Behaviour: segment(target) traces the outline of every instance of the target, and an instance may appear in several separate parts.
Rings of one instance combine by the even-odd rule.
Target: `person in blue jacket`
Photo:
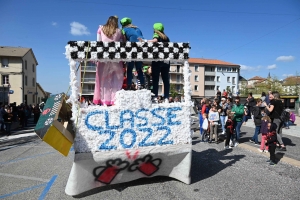
[[[133,42],[139,42],[138,38],[143,38],[143,35],[141,31],[138,27],[133,25],[131,19],[127,17],[124,17],[120,22],[122,26],[122,32],[126,39],[126,41]],[[138,79],[140,80],[141,88],[142,90],[144,87],[144,78],[142,69],[143,65],[144,64],[140,61],[132,61],[127,64],[127,86],[131,86],[132,84],[132,80],[133,76],[132,75],[132,71],[135,65],[136,70],[138,74]],[[130,89],[130,87],[127,87],[127,89]]]

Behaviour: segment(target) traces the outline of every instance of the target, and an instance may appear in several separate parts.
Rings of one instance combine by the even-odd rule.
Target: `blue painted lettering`
[[[89,113],[88,113],[85,120],[85,125],[86,125],[88,129],[95,131],[98,131],[103,130],[103,127],[101,126],[92,125],[89,123],[89,119],[91,116],[103,114],[103,111],[94,111]]]
[[[110,126],[109,121],[109,115],[108,111],[105,111],[105,117],[106,129],[108,129],[115,130],[119,128],[120,127],[116,125]]]
[[[156,112],[163,111],[166,109],[164,108],[156,108],[152,110],[151,111],[152,115],[155,117],[159,118],[161,121],[160,123],[154,123],[151,125],[156,126],[161,126],[165,124],[165,119],[163,117],[156,113]]]
[[[146,109],[142,108],[142,109],[137,110],[135,114],[136,118],[141,119],[139,120],[144,120],[144,123],[136,124],[137,127],[147,126],[148,124],[148,119],[146,117],[138,115],[142,112],[147,112],[150,110]]]
[[[126,149],[127,148],[132,148],[136,141],[136,136],[137,138],[136,132],[134,130],[130,129],[126,128],[128,129],[125,129],[121,132],[120,137],[120,143],[122,146],[122,147]],[[131,138],[131,142],[130,144],[126,144],[124,140],[124,138],[127,133],[130,133],[132,137]]]
[[[116,149],[117,147],[113,145],[109,146],[108,147],[108,143],[112,140],[115,135],[115,132],[110,130],[101,130],[103,131],[99,131],[100,136],[101,135],[106,134],[108,134],[110,137],[101,144],[99,148],[101,150],[107,150]]]
[[[166,134],[159,140],[157,144],[161,145],[172,144],[173,144],[173,140],[170,140],[164,141],[168,136],[171,132],[170,128],[165,126],[160,126],[162,127],[157,127],[157,131],[162,130],[166,130]]]
[[[139,146],[143,147],[146,146],[154,146],[157,145],[153,142],[150,142],[146,143],[146,142],[149,138],[150,137],[152,136],[153,132],[154,131],[150,128],[143,128],[139,129],[139,131],[144,132],[148,132],[147,136],[139,143]]]
[[[132,129],[133,127],[134,129],[134,113],[130,110],[123,110],[122,112],[121,110],[120,117],[120,124],[121,128],[124,128],[124,123],[125,121],[129,121]],[[131,116],[128,118],[124,118],[124,114],[125,115],[128,114]]]
[[[182,110],[181,107],[169,107],[171,108],[167,108],[167,124],[170,126],[176,125],[180,125],[182,123],[179,121],[172,121],[172,118],[176,118],[176,114],[173,114],[171,113],[177,111]]]

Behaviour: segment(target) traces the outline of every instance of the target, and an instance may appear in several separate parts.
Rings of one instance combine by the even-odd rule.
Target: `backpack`
[[[279,116],[279,119],[283,122],[288,122],[290,118],[290,113],[285,110],[282,101],[281,103],[281,110],[282,110],[281,114],[280,114],[276,112]]]

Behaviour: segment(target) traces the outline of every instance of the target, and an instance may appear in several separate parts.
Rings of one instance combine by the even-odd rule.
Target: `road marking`
[[[270,154],[268,153],[260,153],[257,149],[259,148],[251,146],[243,143],[244,144],[239,144],[238,148],[239,147],[242,147],[243,148],[259,154],[260,155],[267,157],[270,157]],[[280,162],[284,162],[286,163],[300,168],[300,161],[290,158],[286,157],[282,157],[280,160]],[[276,153],[275,154],[276,156]]]
[[[33,155],[35,156],[26,157],[13,160],[2,162],[0,162],[0,165],[2,165],[16,162],[29,159],[42,156],[54,153],[57,153],[55,152],[48,152],[48,153]]]
[[[48,179],[44,179],[33,177],[23,176],[10,174],[4,173],[0,173],[0,176],[4,176],[9,177],[22,179],[31,180],[39,181],[47,183],[48,181]]]
[[[58,175],[54,175],[47,184],[45,188],[41,194],[39,198],[39,200],[43,200],[46,196],[48,192],[51,188],[56,179]]]
[[[42,187],[46,185],[46,183],[42,183],[44,184],[37,185],[27,188],[20,190],[7,194],[1,195],[0,198],[1,199],[15,195],[28,191],[38,188]]]
[[[7,136],[0,138],[0,142],[9,140],[14,139],[25,137],[34,136],[34,135],[38,137],[35,133],[27,133],[25,134],[21,134],[15,135]]]

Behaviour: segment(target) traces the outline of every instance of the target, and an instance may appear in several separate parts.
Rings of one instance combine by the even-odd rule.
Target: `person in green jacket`
[[[240,129],[242,125],[242,121],[244,112],[244,107],[241,103],[240,105],[240,99],[241,98],[237,97],[235,99],[235,104],[232,109],[231,112],[234,113],[234,119],[233,117],[235,133],[236,138],[234,146],[236,146],[235,147],[239,145]]]

